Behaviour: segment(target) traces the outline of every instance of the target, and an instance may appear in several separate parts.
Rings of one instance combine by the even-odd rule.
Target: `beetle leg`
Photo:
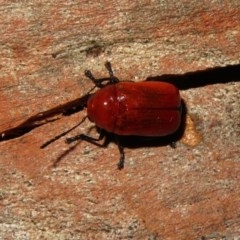
[[[120,156],[119,162],[118,162],[117,166],[119,170],[123,169],[124,167],[124,162],[125,158],[124,149],[122,145],[120,143],[118,139],[117,135],[115,135],[116,142],[119,150]]]
[[[80,134],[73,137],[68,138],[67,137],[65,141],[68,145],[69,144],[75,141],[81,140],[86,141],[93,144],[98,146],[102,146],[103,148],[104,144],[103,145],[96,143],[99,141],[103,139],[104,137],[104,133],[105,132],[101,131],[98,138],[95,138],[84,134]]]
[[[176,147],[176,142],[174,141],[169,144],[171,148],[175,149]]]
[[[65,141],[68,145],[69,144],[75,141],[81,140],[86,141],[92,144],[96,145],[100,147],[105,147],[106,143],[105,141],[103,144],[100,144],[96,143],[104,138],[104,131],[101,131],[98,138],[95,138],[84,134],[80,134],[73,137],[68,138],[67,137]],[[115,136],[116,142],[120,153],[120,157],[119,161],[117,165],[118,169],[120,170],[124,168],[124,162],[125,158],[124,149],[122,145],[120,144],[118,139],[116,135]]]

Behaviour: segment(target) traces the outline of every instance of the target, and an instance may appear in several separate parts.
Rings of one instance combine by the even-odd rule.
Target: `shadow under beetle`
[[[51,143],[70,132],[86,120],[86,118],[95,123],[97,127],[101,130],[98,139],[84,134],[80,134],[74,137],[66,138],[66,143],[70,144],[71,143],[78,140],[83,140],[94,144],[104,138],[104,131],[114,133],[120,154],[120,159],[118,163],[118,169],[122,169],[124,166],[124,158],[125,160],[124,149],[118,140],[118,136],[130,136],[157,137],[166,136],[175,133],[181,124],[181,100],[179,90],[172,84],[165,82],[148,81],[136,82],[126,81],[120,82],[118,78],[113,73],[110,62],[106,62],[105,66],[109,73],[109,77],[106,78],[96,79],[89,70],[85,70],[85,76],[87,77],[93,82],[94,86],[88,93],[89,97],[83,107],[87,107],[87,115],[76,126],[46,142],[40,148],[44,148]],[[100,89],[91,94],[91,92],[96,88]]]

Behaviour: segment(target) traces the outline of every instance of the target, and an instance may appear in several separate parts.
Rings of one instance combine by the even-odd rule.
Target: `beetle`
[[[118,169],[122,169],[124,166],[124,158],[125,160],[124,150],[118,140],[118,136],[130,136],[157,137],[166,136],[175,133],[181,124],[181,98],[178,89],[173,85],[167,82],[145,81],[140,82],[120,81],[113,73],[110,62],[106,62],[105,66],[109,73],[109,77],[106,78],[96,79],[89,70],[85,70],[85,76],[87,77],[93,82],[94,86],[88,93],[89,95],[88,99],[84,105],[87,109],[87,115],[75,126],[69,130],[44,143],[41,147],[42,149],[54,141],[65,135],[78,126],[87,118],[96,125],[97,128],[101,130],[98,139],[84,134],[80,134],[66,139],[66,143],[70,144],[71,143],[78,140],[84,140],[94,144],[104,138],[104,131],[109,132],[115,135],[120,154],[120,159],[118,163]],[[91,93],[96,88],[100,88],[92,94]]]

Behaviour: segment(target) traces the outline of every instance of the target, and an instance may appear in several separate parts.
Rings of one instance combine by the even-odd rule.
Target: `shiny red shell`
[[[181,120],[181,100],[178,89],[174,85],[164,82],[145,81],[143,82],[121,82],[107,86],[97,91],[89,98],[87,105],[87,111],[90,121],[94,122],[98,127],[110,132],[120,135],[152,136],[164,136],[174,133],[179,127]]]

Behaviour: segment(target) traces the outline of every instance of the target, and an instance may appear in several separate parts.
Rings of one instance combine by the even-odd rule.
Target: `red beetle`
[[[90,71],[86,71],[85,75],[92,80],[96,87],[101,88],[90,96],[86,104],[87,110],[87,116],[89,120],[95,123],[98,128],[115,134],[115,136],[122,135],[128,136],[132,135],[150,137],[157,137],[169,135],[175,132],[179,128],[181,121],[181,100],[178,89],[173,85],[169,83],[163,82],[146,81],[140,82],[120,82],[114,75],[110,64],[108,61],[105,65],[110,74],[110,78],[95,79]],[[96,139],[86,135],[81,134],[71,138],[67,138],[65,142],[70,143],[77,140],[84,140],[93,143],[102,139],[103,139],[104,135],[100,133],[99,138]],[[124,153],[123,148],[117,141],[120,153],[120,160],[117,167],[121,170],[124,166]],[[42,148],[69,132],[68,131],[43,144]],[[87,118],[85,117],[77,126]]]

